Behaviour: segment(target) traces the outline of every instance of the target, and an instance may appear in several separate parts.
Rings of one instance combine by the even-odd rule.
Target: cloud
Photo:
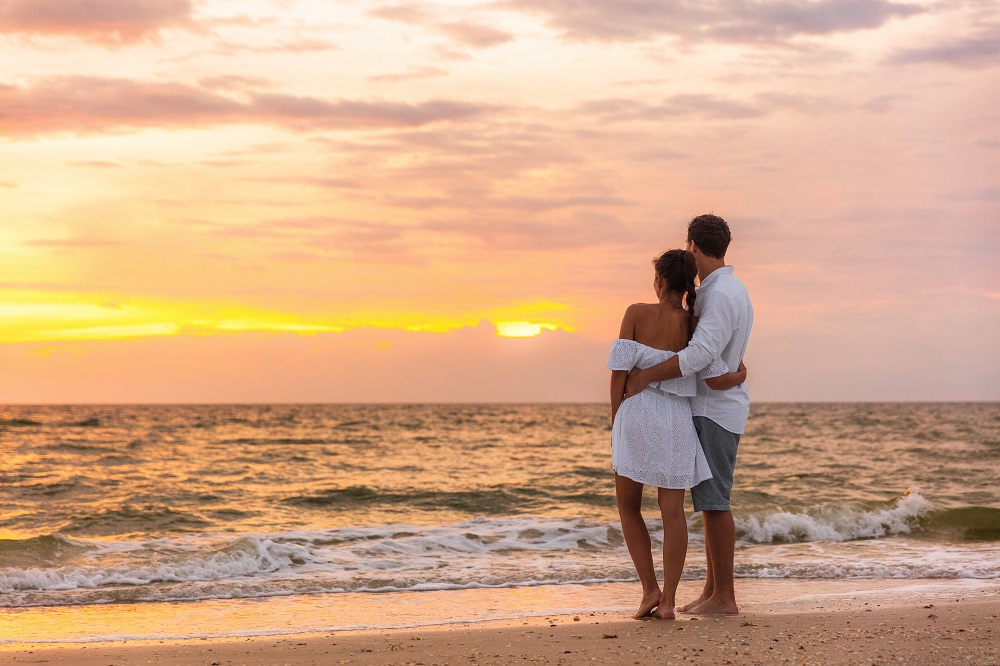
[[[153,37],[163,28],[192,25],[192,0],[0,0],[0,32],[76,36],[94,41],[110,43],[129,43]]]
[[[92,288],[88,285],[84,285],[78,282],[58,282],[36,281],[5,281],[0,283],[0,290],[29,291],[50,292],[48,291],[61,292],[82,292]]]
[[[600,209],[614,209],[628,203],[614,196],[514,197],[492,199],[467,192],[465,197],[446,198],[430,203],[402,197],[383,202],[409,211],[422,210],[426,213],[415,221],[403,223],[391,215],[375,220],[350,219],[327,216],[275,218],[247,224],[191,223],[208,236],[221,239],[264,244],[276,253],[270,256],[282,259],[308,260],[329,259],[331,255],[353,257],[369,263],[387,257],[411,263],[419,260],[419,252],[413,251],[440,242],[452,248],[457,240],[471,247],[521,251],[528,250],[576,249],[628,242],[632,236],[617,215]],[[439,207],[446,210],[430,210]]]
[[[310,97],[301,97],[279,94],[254,95],[253,110],[274,119],[292,123],[301,122],[327,127],[345,127],[355,129],[385,127],[418,126],[442,120],[452,120],[466,118],[483,112],[487,107],[469,103],[444,100],[434,100],[418,104],[410,104],[384,101],[370,102],[343,100],[332,102]]]
[[[616,196],[590,194],[539,196],[490,197],[477,192],[462,192],[463,196],[446,196],[421,198],[401,196],[386,196],[381,201],[407,209],[451,208],[469,211],[486,210],[509,211],[521,213],[536,213],[579,208],[617,206],[627,205],[628,201]]]
[[[906,65],[934,63],[967,68],[984,68],[1000,64],[1000,26],[991,31],[940,43],[932,46],[900,50],[888,58],[888,65]]]
[[[883,94],[872,98],[862,104],[860,108],[876,113],[886,113],[893,110],[897,103],[912,100],[912,96],[895,94]]]
[[[1000,187],[982,187],[980,188],[972,188],[959,190],[949,193],[949,198],[960,201],[993,201],[1000,202]]]
[[[171,83],[148,83],[96,77],[62,77],[47,80],[30,87],[0,86],[0,106],[6,110],[6,121],[0,130],[6,135],[31,134],[52,131],[95,132],[123,126],[195,125],[238,120],[246,111],[245,104],[183,84]]]
[[[492,27],[468,23],[453,22],[440,24],[438,30],[465,46],[479,49],[492,47],[513,40],[513,35]]]
[[[689,41],[760,42],[781,42],[799,35],[818,35],[875,28],[896,17],[904,17],[925,11],[917,5],[880,0],[815,0],[809,3],[786,0],[754,2],[747,0],[680,0],[676,2],[661,2],[657,0],[626,0],[610,3],[599,0],[506,0],[498,6],[530,13],[543,13],[550,25],[569,39],[591,41],[625,41],[670,36]]]
[[[81,167],[105,169],[110,168],[121,168],[122,166],[120,163],[106,160],[80,160],[76,161],[71,161],[70,164]]]
[[[99,247],[106,247],[120,245],[120,241],[96,238],[68,238],[64,239],[38,239],[25,241],[25,245],[41,247],[80,249],[85,249]]]
[[[423,24],[431,22],[435,18],[433,14],[425,8],[413,5],[392,5],[378,8],[369,12],[370,15],[389,20],[413,24]]]
[[[219,75],[203,78],[198,81],[199,86],[206,89],[229,91],[245,91],[269,87],[270,83],[265,79],[258,77],[252,77],[240,75]]]
[[[478,244],[491,250],[514,250],[518,252],[518,261],[523,265],[531,264],[531,258],[520,253],[527,251],[575,250],[585,248],[592,248],[631,242],[632,235],[617,216],[607,213],[599,213],[584,209],[571,211],[567,214],[552,218],[506,214],[501,211],[483,211],[471,216],[457,216],[439,220],[426,221],[422,225],[425,229],[474,241]]]
[[[514,40],[514,35],[489,25],[466,21],[454,21],[443,18],[445,14],[450,14],[449,10],[437,10],[427,7],[417,7],[406,5],[392,5],[371,10],[370,15],[387,20],[428,28],[445,36],[459,45],[476,49],[490,48]]]
[[[499,338],[493,323],[485,322],[445,334],[371,329],[303,336],[290,333],[255,333],[200,335],[183,331],[177,335],[110,341],[80,341],[69,343],[15,343],[0,345],[0,362],[9,380],[0,384],[0,402],[250,402],[379,402],[600,401],[607,394],[606,343],[590,341],[566,331],[544,331],[534,339]],[[281,359],[281,363],[254,363],[250,359]],[[104,378],[95,389],[94,375]],[[38,349],[48,349],[53,353],[40,355]]]
[[[584,113],[595,115],[604,120],[646,120],[657,121],[669,117],[689,116],[703,118],[732,120],[758,117],[764,114],[763,109],[756,105],[741,101],[711,95],[695,94],[682,94],[669,97],[658,103],[651,104],[631,99],[618,98],[590,101],[581,105],[580,110]]]
[[[359,181],[348,178],[301,176],[295,177],[270,177],[258,180],[269,183],[282,183],[315,187],[334,190],[345,189],[352,189],[360,187]]]
[[[298,55],[314,53],[341,49],[338,44],[322,39],[294,39],[262,44],[226,41],[221,43],[214,49],[215,53],[225,55],[235,55],[243,53],[257,53],[270,54],[274,53]]]
[[[434,67],[415,67],[405,72],[399,73],[391,73],[369,76],[367,80],[373,82],[388,83],[392,83],[443,76],[447,76],[447,72],[442,69]]]
[[[750,101],[715,95],[686,93],[669,96],[657,102],[645,102],[632,98],[611,98],[584,102],[578,108],[578,112],[595,116],[606,122],[635,121],[660,121],[670,118],[689,118],[703,120],[739,120],[757,118],[779,111],[802,112],[812,114],[828,112],[843,105],[824,97],[772,92],[755,95]]]
[[[218,238],[251,241],[266,241],[274,250],[270,257],[284,261],[309,261],[329,258],[331,254],[339,256],[355,256],[370,261],[373,256],[386,256],[401,257],[407,247],[402,244],[408,228],[383,221],[355,220],[325,216],[271,219],[250,224],[227,225],[216,223],[201,223],[209,235]]]
[[[0,108],[4,108],[4,123],[0,124],[0,135],[14,136],[56,132],[91,133],[143,127],[188,127],[240,123],[272,124],[298,129],[365,129],[420,126],[441,121],[462,120],[490,111],[493,107],[447,100],[433,100],[415,104],[387,101],[330,100],[273,93],[250,94],[248,99],[234,99],[187,84],[134,81],[123,79],[72,76],[45,80],[27,87],[0,84]]]

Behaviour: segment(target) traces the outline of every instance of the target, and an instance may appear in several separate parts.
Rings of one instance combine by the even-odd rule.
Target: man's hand
[[[626,399],[635,395],[642,391],[650,382],[648,380],[644,370],[635,368],[628,373],[625,387],[624,398]]]

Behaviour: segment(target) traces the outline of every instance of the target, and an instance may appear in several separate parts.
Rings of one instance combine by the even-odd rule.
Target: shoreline
[[[140,641],[23,647],[0,652],[0,663],[68,663],[86,666],[158,663],[202,665],[242,664],[253,666],[276,664],[491,664],[538,663],[571,664],[583,661],[619,665],[654,662],[665,664],[853,664],[863,660],[876,663],[938,664],[950,661],[977,664],[1000,664],[1000,628],[994,629],[1000,616],[1000,596],[931,603],[911,600],[901,604],[883,604],[858,599],[833,609],[752,610],[730,618],[687,617],[674,621],[637,621],[623,618],[622,613],[602,611],[428,627],[316,633],[273,637]]]
[[[316,597],[96,606],[6,610],[0,650],[0,664],[48,661],[95,666],[136,663],[219,664],[349,663],[366,664],[467,664],[474,655],[476,663],[521,663],[526,660],[568,664],[582,652],[601,663],[624,664],[648,661],[648,650],[660,661],[679,663],[696,655],[709,663],[780,663],[793,657],[796,663],[854,663],[861,657],[889,661],[901,656],[909,663],[940,663],[944,656],[931,648],[963,646],[973,663],[1000,663],[1000,595],[1000,581],[961,579],[939,580],[781,580],[739,579],[737,585],[742,614],[729,618],[680,616],[676,621],[636,621],[629,618],[638,595],[638,583],[354,595],[322,595]],[[355,609],[372,620],[390,620],[379,626],[349,628],[326,619],[326,627],[300,628],[328,613],[342,612],[360,601],[366,605]],[[408,613],[460,606],[465,616],[408,625],[386,615],[398,607],[402,620]],[[237,635],[248,615],[240,609],[265,617],[269,634]],[[129,632],[130,627],[168,628],[174,622],[186,623],[189,631],[185,636],[170,636],[168,632]],[[681,581],[680,599],[696,596],[701,581]],[[213,627],[226,634],[201,637],[192,629]],[[30,639],[31,629],[49,632],[49,640]],[[70,635],[91,630],[90,637]]]

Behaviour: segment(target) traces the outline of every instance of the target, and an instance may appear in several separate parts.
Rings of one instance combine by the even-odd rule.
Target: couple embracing
[[[735,529],[730,502],[738,443],[749,414],[744,357],[754,314],[747,290],[724,260],[732,236],[726,221],[716,215],[700,215],[688,225],[687,250],[670,250],[656,259],[653,286],[658,302],[631,305],[624,314],[619,337],[611,348],[612,463],[615,474],[616,497],[624,538],[644,591],[636,617],[674,618],[676,589],[684,567],[688,538],[683,506],[685,490],[690,488],[695,512],[703,512],[707,566],[706,582],[701,596],[678,611],[701,615],[738,614],[733,581]],[[654,568],[649,534],[641,512],[643,485],[656,486],[663,525],[663,588],[659,585]],[[695,277],[701,282],[696,292]]]

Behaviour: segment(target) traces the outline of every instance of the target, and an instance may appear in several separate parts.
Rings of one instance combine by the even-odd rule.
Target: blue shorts
[[[733,483],[738,445],[741,436],[725,429],[707,417],[693,416],[694,424],[713,477],[702,482],[691,488],[691,493],[694,511],[730,511],[730,499]]]

